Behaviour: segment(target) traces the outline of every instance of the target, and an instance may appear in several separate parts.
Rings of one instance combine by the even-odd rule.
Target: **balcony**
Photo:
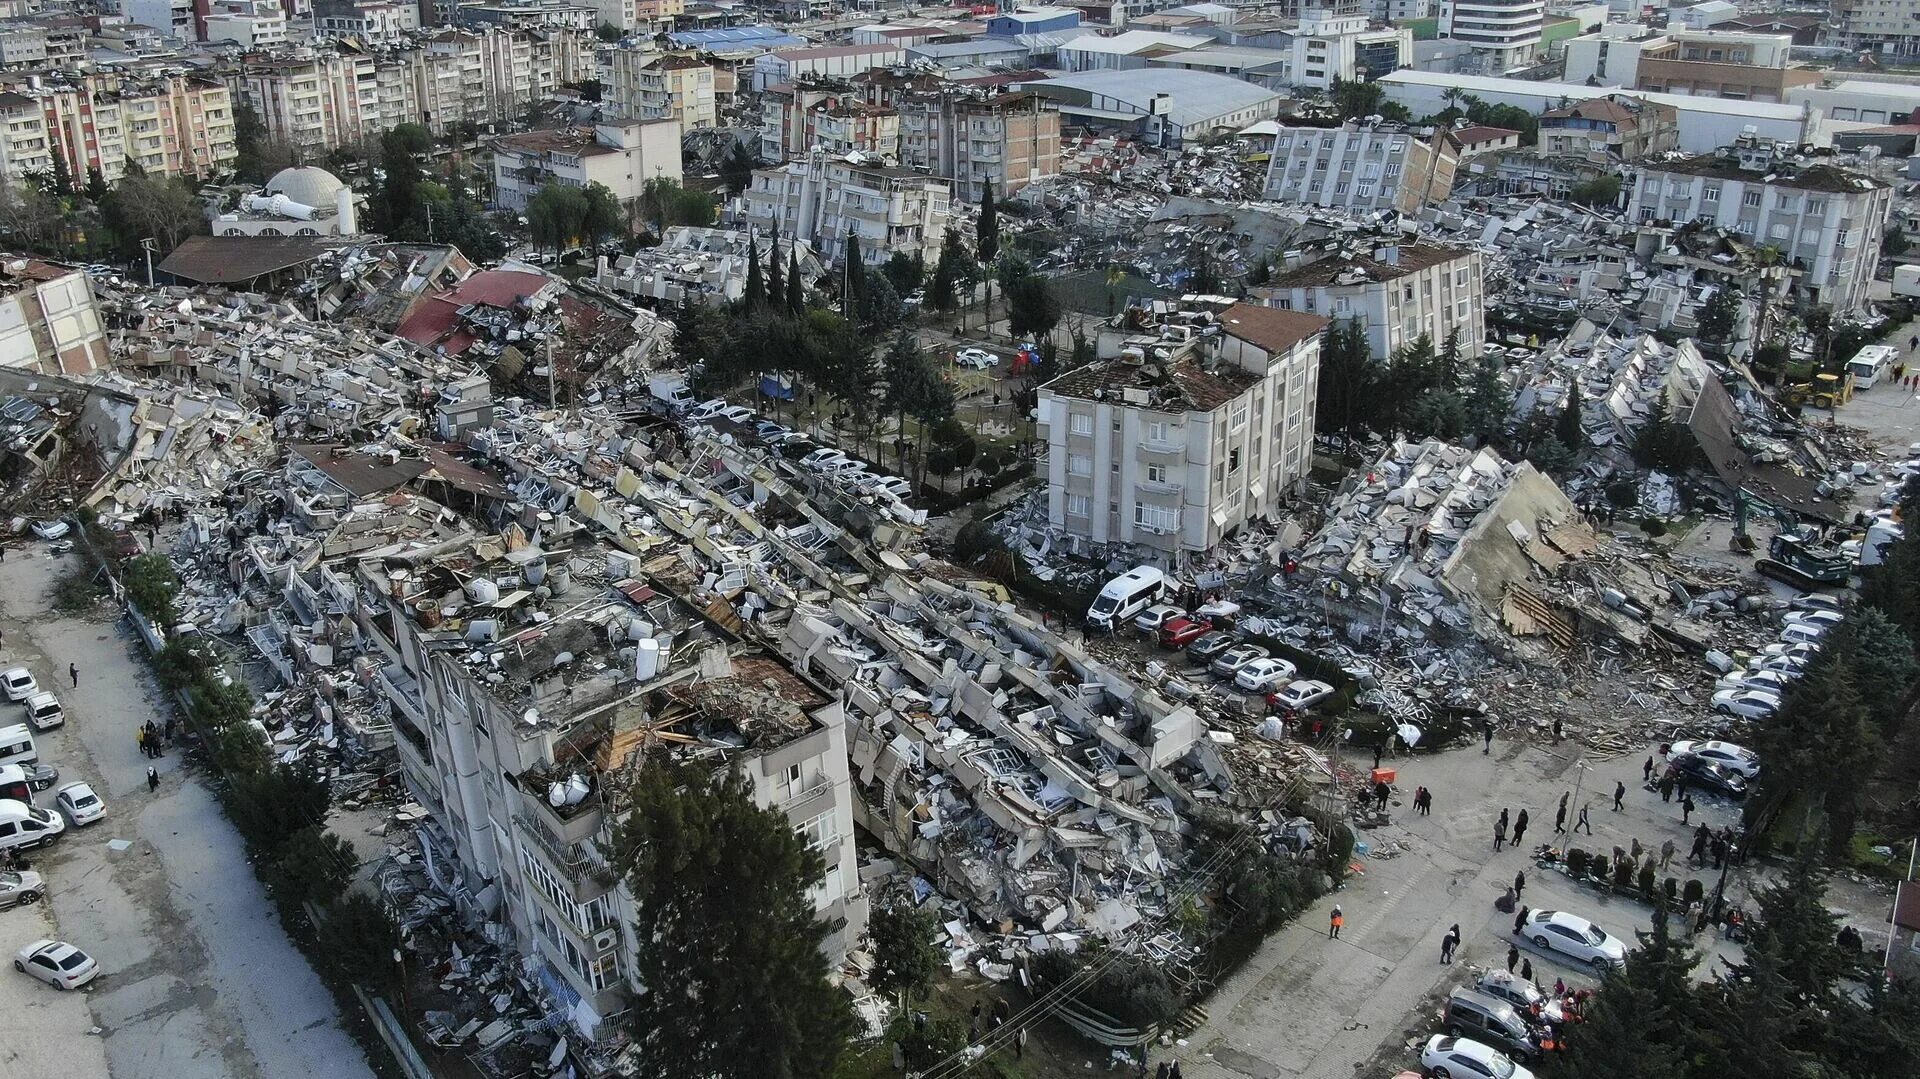
[[[590,842],[584,840],[570,843],[561,841],[529,811],[514,814],[515,830],[523,842],[538,852],[538,856],[566,883],[570,897],[576,902],[585,903],[609,891],[616,882],[610,869]],[[597,828],[600,813],[596,809],[587,815]]]
[[[1184,454],[1187,444],[1183,441],[1176,441],[1170,438],[1157,438],[1150,436],[1141,441],[1140,446],[1148,452],[1170,454]]]
[[[1143,479],[1136,484],[1137,490],[1143,493],[1162,495],[1180,495],[1184,493],[1184,483],[1167,480]]]

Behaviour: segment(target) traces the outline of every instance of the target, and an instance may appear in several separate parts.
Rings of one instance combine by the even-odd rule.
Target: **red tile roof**
[[[495,269],[474,274],[449,291],[422,298],[394,331],[397,336],[427,347],[442,345],[448,355],[459,355],[478,340],[459,324],[458,309],[469,304],[484,303],[499,307],[507,307],[552,285],[552,279],[540,274]]]

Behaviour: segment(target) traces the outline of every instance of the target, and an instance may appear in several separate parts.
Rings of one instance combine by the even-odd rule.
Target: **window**
[[[1702,198],[1705,203],[1715,204],[1719,201],[1721,190],[1717,185],[1704,188]]]
[[[1249,403],[1244,399],[1233,404],[1230,417],[1230,426],[1232,430],[1237,431],[1243,429],[1247,422],[1249,414]]]
[[[823,851],[838,838],[834,826],[833,815],[830,811],[815,818],[796,830],[812,850]]]
[[[1169,425],[1167,421],[1149,421],[1148,426],[1147,436],[1150,441],[1165,442],[1169,441]]]
[[[1090,496],[1085,495],[1067,494],[1065,500],[1065,515],[1075,517],[1088,517],[1090,513]]]
[[[1168,468],[1162,464],[1148,464],[1146,471],[1148,482],[1163,483],[1167,482]]]
[[[1350,184],[1345,181],[1337,183],[1335,190],[1335,194],[1340,195],[1344,195],[1348,193]]]
[[[1157,506],[1136,502],[1134,509],[1134,525],[1144,530],[1164,534],[1171,534],[1178,531],[1179,512],[1177,508]]]
[[[1229,476],[1236,474],[1240,468],[1241,462],[1241,451],[1236,448],[1229,450],[1227,465],[1227,471]]]
[[[1763,193],[1757,190],[1744,193],[1742,202],[1743,206],[1750,207],[1758,207],[1761,205]]]
[[[1826,209],[1826,199],[1819,199],[1811,198],[1807,201],[1805,212],[1810,215],[1815,215],[1824,214]]]
[[[1091,476],[1092,460],[1090,456],[1082,454],[1070,454],[1068,458],[1068,474],[1079,476]]]
[[[1093,427],[1092,415],[1081,413],[1072,413],[1070,417],[1070,430],[1073,435],[1082,436],[1091,436]]]

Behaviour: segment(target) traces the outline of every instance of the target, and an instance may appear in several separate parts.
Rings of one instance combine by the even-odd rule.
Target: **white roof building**
[[[1133,30],[1109,37],[1096,34],[1085,34],[1061,44],[1057,53],[1060,64],[1068,72],[1127,69],[1145,67],[1151,55],[1159,55],[1169,51],[1182,51],[1200,48],[1213,43],[1213,39],[1203,36],[1140,30]]]
[[[1103,129],[1130,128],[1162,146],[1177,146],[1220,129],[1238,130],[1257,121],[1277,116],[1282,96],[1238,79],[1206,72],[1154,67],[1138,69],[1082,72],[1015,86],[1018,90],[1029,90],[1060,103],[1063,129],[1077,124]]]

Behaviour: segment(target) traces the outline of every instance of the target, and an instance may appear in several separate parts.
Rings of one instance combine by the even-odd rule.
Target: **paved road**
[[[13,548],[0,566],[0,660],[29,666],[42,686],[61,696],[69,722],[39,739],[42,757],[59,765],[62,781],[87,779],[110,806],[107,818],[35,854],[34,867],[49,879],[50,901],[36,908],[0,913],[0,942],[8,953],[40,934],[66,938],[89,950],[102,964],[103,977],[85,993],[62,994],[10,970],[0,971],[0,1058],[14,1075],[110,1075],[115,1079],[216,1079],[305,1075],[370,1076],[360,1048],[339,1026],[332,998],[286,936],[246,861],[243,844],[200,779],[175,753],[153,763],[141,756],[134,739],[136,725],[156,713],[157,693],[125,627],[104,614],[89,619],[57,617],[48,609],[46,593],[64,567],[33,543]],[[158,793],[148,793],[144,771],[151,762],[163,776]],[[79,687],[68,678],[67,663],[79,666]]]
[[[1489,966],[1504,967],[1512,920],[1492,905],[1520,869],[1528,873],[1523,902],[1573,910],[1624,936],[1650,926],[1650,909],[1634,900],[1603,898],[1535,865],[1527,852],[1492,851],[1492,825],[1502,806],[1531,812],[1525,850],[1553,839],[1553,816],[1559,795],[1575,784],[1577,746],[1535,746],[1496,740],[1493,754],[1484,757],[1476,747],[1391,762],[1399,767],[1394,823],[1363,835],[1375,848],[1410,841],[1411,849],[1389,859],[1367,859],[1367,871],[1275,937],[1206,1004],[1211,1020],[1174,1053],[1192,1079],[1349,1079],[1364,1062],[1379,1059],[1390,1067],[1415,1065],[1415,1057],[1398,1049],[1405,1040],[1433,1033],[1436,1025],[1419,1008],[1423,1001]],[[1639,788],[1641,754],[1590,765],[1568,824],[1582,801],[1590,802],[1595,837],[1580,836],[1573,845],[1608,852],[1637,836],[1650,847],[1685,834],[1678,808]],[[1593,983],[1585,968],[1522,948],[1540,982]],[[1463,945],[1452,967],[1438,964],[1440,939],[1455,922],[1463,931]],[[1421,784],[1435,790],[1435,811],[1428,818],[1411,815],[1411,792]],[[1336,902],[1343,907],[1347,924],[1339,941],[1326,939],[1329,910]],[[1729,806],[1703,804],[1709,825],[1734,824],[1738,813]],[[1629,786],[1622,813],[1610,810],[1615,780]],[[1689,875],[1676,859],[1675,877]]]

